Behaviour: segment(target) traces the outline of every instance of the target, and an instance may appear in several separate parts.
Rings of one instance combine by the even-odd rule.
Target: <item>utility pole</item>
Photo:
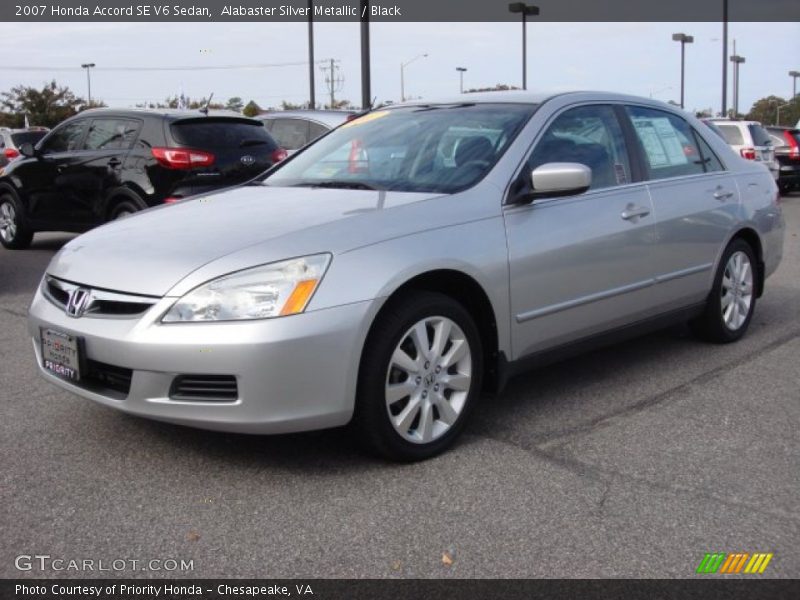
[[[727,65],[728,59],[728,0],[723,0],[723,28],[722,51],[722,112],[721,117],[727,117],[727,77],[728,69]]]
[[[464,74],[467,70],[467,68],[463,67],[456,67],[456,69],[459,73],[460,77],[460,93],[462,94],[464,93],[463,86],[463,80]]]
[[[340,69],[337,65],[337,60],[330,58],[328,66],[322,66],[321,69],[326,73],[325,80],[330,96],[330,106],[332,110],[335,106],[335,93],[341,90],[343,85],[344,79],[340,73]]]

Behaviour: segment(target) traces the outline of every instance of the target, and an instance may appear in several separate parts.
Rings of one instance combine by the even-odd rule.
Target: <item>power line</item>
[[[152,67],[95,67],[95,71],[192,71],[229,70],[247,70],[296,66],[306,66],[310,63],[307,61],[298,61],[294,62],[249,64],[243,65],[194,66]],[[33,66],[10,66],[0,64],[0,71],[80,71],[82,67],[55,67]],[[327,64],[329,59],[315,61],[315,64]]]

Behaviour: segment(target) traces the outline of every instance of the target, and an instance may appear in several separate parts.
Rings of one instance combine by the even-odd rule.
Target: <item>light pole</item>
[[[400,74],[401,96],[401,102],[405,102],[405,93],[404,74],[404,68],[417,60],[421,58],[427,58],[428,54],[424,53],[418,55],[406,62],[400,64]]]
[[[672,35],[672,40],[680,42],[681,46],[681,73],[680,96],[680,106],[683,110],[684,106],[685,75],[685,45],[688,43],[693,43],[694,39],[693,36],[687,35],[683,33],[676,33]]]
[[[522,25],[522,86],[523,90],[527,90],[527,45],[526,28],[527,16],[535,16],[540,14],[540,10],[538,6],[528,5],[523,2],[516,2],[508,4],[508,8],[511,13],[520,13]]]
[[[722,117],[727,117],[727,75],[728,71],[727,64],[728,40],[728,0],[723,0],[723,28],[722,51],[722,90],[721,113]]]
[[[96,66],[95,63],[84,63],[80,66],[86,70],[87,76],[88,98],[88,104],[91,105],[92,101],[91,92],[91,88],[90,69]]]
[[[783,103],[785,104],[777,104],[776,107],[776,121],[775,125],[780,127],[780,113],[781,109],[790,105],[787,103]]]
[[[461,67],[456,67],[456,69],[459,73],[460,79],[460,93],[462,94],[464,93],[463,86],[463,80],[464,74],[467,70],[467,68]]]
[[[735,54],[730,57],[730,61],[734,63],[733,81],[734,89],[733,107],[734,111],[734,118],[738,117],[739,111],[739,68],[741,64],[745,62],[745,58],[739,55]]]
[[[308,0],[308,45],[309,67],[309,108],[313,110],[315,107],[315,84],[314,61],[314,47],[313,24],[313,15],[314,9],[313,4],[313,0]]]
[[[789,76],[793,78],[793,88],[792,99],[796,98],[797,93],[796,88],[797,90],[797,78],[800,77],[800,71],[789,71]]]

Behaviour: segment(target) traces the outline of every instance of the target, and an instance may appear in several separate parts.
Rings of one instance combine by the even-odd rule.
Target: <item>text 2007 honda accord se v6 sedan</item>
[[[763,166],[743,160],[695,118],[659,102],[613,94],[581,92],[546,96],[513,92],[460,96],[458,100],[404,105],[369,112],[326,135],[249,186],[141,213],[73,239],[52,259],[30,309],[30,334],[42,375],[69,391],[132,414],[209,429],[256,433],[290,432],[352,424],[369,446],[389,458],[409,460],[431,456],[449,446],[461,431],[482,390],[498,388],[510,373],[533,361],[677,319],[690,320],[699,335],[716,342],[733,342],[745,333],[765,281],[781,260],[784,226],[774,179]]]

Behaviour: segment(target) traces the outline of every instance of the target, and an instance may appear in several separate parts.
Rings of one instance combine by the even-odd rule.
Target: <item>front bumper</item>
[[[161,324],[160,318],[175,299],[164,298],[138,318],[71,318],[44,296],[39,289],[29,311],[29,331],[40,372],[49,381],[73,393],[125,412],[162,421],[215,430],[248,433],[283,433],[335,427],[346,424],[352,416],[359,360],[366,332],[373,315],[373,302],[361,302],[282,318],[239,322]],[[122,394],[83,382],[73,383],[56,377],[42,367],[40,340],[42,328],[50,328],[83,338],[86,359],[132,370],[128,394]],[[186,401],[170,399],[170,388],[176,376],[183,374],[232,375],[237,379],[238,399],[227,402]]]

